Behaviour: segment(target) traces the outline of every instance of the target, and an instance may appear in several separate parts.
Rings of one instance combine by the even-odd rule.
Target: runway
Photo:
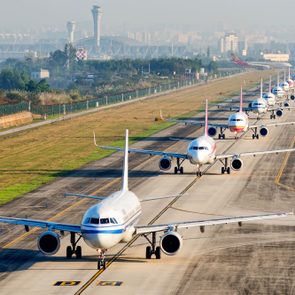
[[[3,248],[0,254],[0,289],[2,294],[23,294],[27,289],[29,294],[81,294],[128,294],[231,294],[258,293],[265,294],[273,292],[291,294],[294,289],[294,216],[283,219],[244,224],[240,227],[233,225],[207,227],[203,235],[198,229],[180,230],[184,241],[182,250],[175,256],[168,257],[163,254],[161,260],[145,260],[146,239],[140,237],[128,245],[121,244],[107,252],[109,261],[115,258],[105,271],[97,272],[97,254],[83,243],[83,258],[79,260],[73,259],[69,261],[65,257],[65,248],[69,243],[69,236],[63,237],[60,251],[54,257],[45,257],[37,251],[36,238],[41,231],[25,232],[21,226],[0,225],[0,244]],[[295,204],[294,197],[295,184],[294,179],[294,153],[244,158],[243,170],[227,175],[220,175],[220,162],[215,163],[200,179],[195,177],[195,167],[185,163],[183,176],[170,173],[162,173],[158,171],[158,157],[130,155],[130,187],[139,197],[176,195],[182,193],[180,197],[143,203],[143,213],[140,224],[205,219],[223,216],[243,215],[279,211],[291,211]],[[62,197],[65,192],[105,195],[118,189],[120,184],[122,153],[116,153],[109,157],[91,164],[77,172],[47,185],[23,198],[10,203],[0,208],[0,215],[17,216],[44,219],[74,223],[79,223],[85,209],[95,201]],[[294,126],[269,128],[270,134],[265,138],[253,141],[250,130],[240,139],[235,142],[230,140],[218,141],[218,153],[226,151],[230,152],[253,151],[294,146],[295,131]],[[152,138],[137,143],[132,147],[184,152],[188,143],[163,141],[163,137],[199,136],[203,131],[192,126],[182,126],[176,125],[159,133]],[[287,112],[279,121],[295,120],[294,112]],[[116,256],[124,247],[125,251],[118,257]]]

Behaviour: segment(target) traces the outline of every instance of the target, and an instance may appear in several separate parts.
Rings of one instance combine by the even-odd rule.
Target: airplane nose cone
[[[199,151],[198,152],[194,151],[193,151],[190,156],[191,163],[196,164],[203,164],[205,162],[206,156],[205,154]]]

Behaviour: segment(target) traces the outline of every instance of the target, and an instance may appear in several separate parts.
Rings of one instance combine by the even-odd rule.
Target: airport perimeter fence
[[[75,112],[84,111],[91,109],[98,108],[104,106],[125,102],[127,101],[150,96],[172,91],[182,88],[189,87],[196,84],[202,83],[205,81],[201,80],[192,79],[190,80],[183,80],[171,83],[161,84],[157,86],[123,93],[115,95],[110,96],[106,96],[95,99],[85,101],[69,103],[65,104],[49,105],[34,105],[29,102],[22,102],[17,104],[9,105],[0,105],[0,116],[12,114],[24,111],[29,111],[35,114],[39,114],[45,116],[60,116]],[[228,76],[233,73],[228,72],[221,76]]]

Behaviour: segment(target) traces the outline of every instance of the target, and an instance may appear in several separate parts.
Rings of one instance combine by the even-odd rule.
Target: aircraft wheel
[[[77,246],[76,253],[75,251],[76,257],[77,259],[81,259],[82,257],[82,250],[81,246]]]
[[[156,259],[161,259],[161,248],[158,246],[157,245],[155,252]]]
[[[73,254],[72,247],[71,246],[67,246],[66,251],[66,257],[67,259],[71,259]]]
[[[224,174],[225,172],[225,167],[221,167],[221,174]]]
[[[223,133],[222,138],[225,139],[225,134],[224,135]]]
[[[184,172],[184,171],[183,167],[180,167],[180,174],[183,174]]]
[[[259,134],[258,135],[257,133],[256,138],[259,139]]]
[[[227,167],[226,171],[228,175],[229,173],[230,175],[231,170],[230,167]]]
[[[146,249],[146,259],[151,259],[152,251],[151,246],[147,246]]]
[[[178,172],[178,170],[176,166],[174,169],[174,174],[177,174]]]

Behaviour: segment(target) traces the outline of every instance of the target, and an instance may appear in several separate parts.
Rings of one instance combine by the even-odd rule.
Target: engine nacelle
[[[291,100],[295,100],[295,95],[292,94],[290,97]]]
[[[276,110],[276,116],[281,117],[283,115],[283,111],[281,109],[277,109],[279,110]]]
[[[175,255],[176,255],[178,251],[182,248],[182,244],[183,244],[181,236],[176,232],[172,231],[169,231],[163,235],[160,241],[160,245],[161,249],[165,254],[170,256]]]
[[[43,232],[38,238],[37,243],[39,250],[45,255],[53,255],[57,253],[60,247],[60,238],[58,234],[54,232],[50,231],[46,231],[48,232]]]
[[[171,167],[171,158],[167,157],[164,157],[160,159],[159,164],[159,168],[162,170],[166,171],[170,169]]]
[[[284,103],[284,107],[289,107],[290,106],[289,102],[285,101]]]
[[[251,101],[248,105],[249,108],[252,108],[252,103]]]
[[[260,135],[263,137],[267,136],[269,132],[267,128],[265,127],[261,127],[259,131]]]
[[[231,168],[235,171],[237,171],[241,169],[243,165],[243,161],[239,158],[236,158],[232,160],[231,163]]]
[[[214,137],[217,133],[217,129],[215,127],[211,126],[208,128],[208,134],[210,137]]]

